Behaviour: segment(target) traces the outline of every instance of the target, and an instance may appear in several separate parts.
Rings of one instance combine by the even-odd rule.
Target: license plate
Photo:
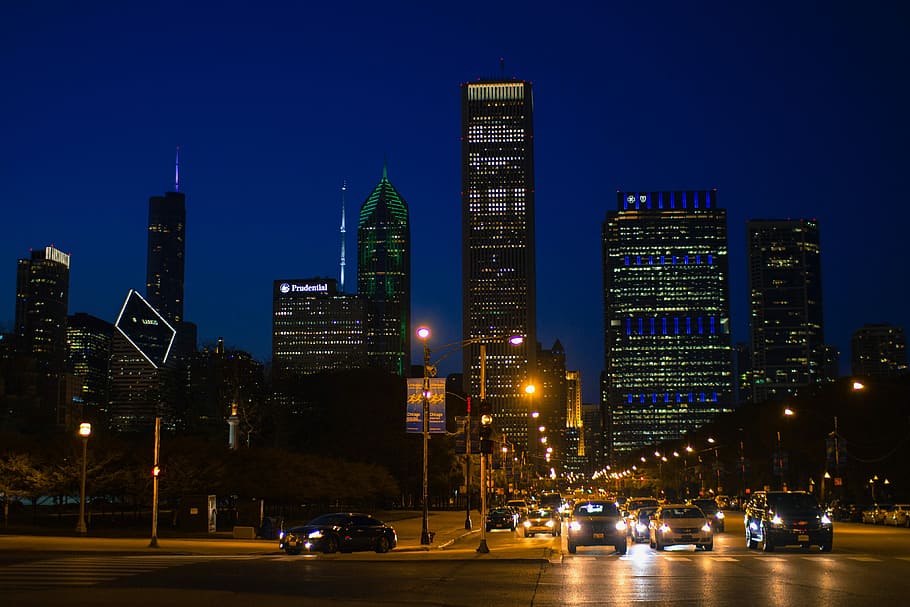
[[[808,542],[809,540],[809,535],[805,534],[806,535],[802,534],[798,535],[798,541],[801,542]]]
[[[594,539],[603,539],[604,537],[604,533],[593,533],[593,535],[592,535]]]

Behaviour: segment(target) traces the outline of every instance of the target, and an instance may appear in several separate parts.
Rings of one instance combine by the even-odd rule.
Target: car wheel
[[[819,546],[821,552],[831,552],[833,547],[833,539],[834,538],[830,539],[826,542],[820,545],[820,548]]]
[[[664,551],[665,547],[659,538],[655,540],[655,546],[658,551]]]
[[[328,554],[334,553],[338,551],[339,546],[337,538],[333,535],[329,535],[324,539],[323,546],[323,553]]]
[[[709,543],[702,546],[705,551],[713,551],[713,541]]]
[[[615,548],[616,552],[620,555],[624,555],[626,554],[628,549],[626,541],[616,545]]]
[[[569,553],[571,554],[575,554],[577,552],[577,548],[576,544],[570,541],[567,544],[567,548]]]
[[[387,553],[390,548],[390,543],[387,537],[381,536],[376,540],[375,551],[377,553]]]
[[[492,529],[492,527],[488,526],[486,528],[486,532],[488,532],[489,533]]]
[[[286,545],[285,550],[286,554],[291,555],[297,555],[301,554],[302,550],[300,546],[296,546]]]
[[[747,549],[756,549],[759,543],[752,538],[751,530],[747,527],[745,533]]]
[[[774,546],[772,541],[769,536],[767,529],[763,527],[762,532],[762,540],[760,544],[760,547],[763,552],[774,552]]]
[[[557,537],[559,534],[559,532],[557,531],[553,531],[552,533],[552,537]]]
[[[533,535],[534,534],[530,532],[526,529],[525,529],[523,534],[525,538],[532,537]]]
[[[649,539],[649,547],[655,550],[656,546],[654,541]]]

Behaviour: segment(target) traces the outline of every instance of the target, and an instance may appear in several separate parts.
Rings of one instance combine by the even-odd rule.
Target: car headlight
[[[710,524],[706,523],[702,526],[701,530],[704,531],[702,532],[709,533],[711,530],[711,528]]]
[[[771,520],[772,525],[782,525],[783,521],[779,515],[775,514],[774,514]]]
[[[667,533],[671,532],[671,528],[665,523],[664,523],[659,526],[658,530],[662,533]]]
[[[553,520],[548,520],[546,524],[546,526],[552,528],[555,524]]]
[[[619,520],[616,524],[616,529],[619,531],[626,531],[627,529],[627,525],[625,521],[623,520]]]
[[[580,531],[582,527],[580,523],[576,521],[573,521],[569,523],[569,529],[572,531]]]
[[[280,530],[278,538],[280,540],[284,538],[285,536],[285,532]]]
[[[823,514],[821,517],[820,521],[822,525],[831,525],[832,523],[831,519],[829,518],[828,514]]]
[[[725,517],[724,513],[720,511],[719,510],[716,514],[716,518],[719,520],[723,520]]]
[[[530,520],[525,520],[523,523],[524,527],[529,528],[531,525],[532,524]]]
[[[322,530],[314,530],[309,533],[307,537],[310,539],[317,539],[322,538],[324,534]]]

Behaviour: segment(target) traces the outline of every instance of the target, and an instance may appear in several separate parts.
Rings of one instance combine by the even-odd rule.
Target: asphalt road
[[[643,544],[632,545],[622,558],[608,548],[580,547],[576,555],[565,552],[564,538],[541,536],[528,539],[507,531],[487,533],[488,554],[478,554],[479,532],[459,530],[456,522],[433,521],[441,540],[428,549],[411,540],[412,527],[419,531],[419,521],[398,522],[404,545],[389,554],[368,553],[288,556],[277,551],[273,542],[196,541],[201,545],[166,546],[154,551],[142,546],[126,551],[114,544],[109,549],[48,551],[47,538],[0,538],[0,605],[62,605],[196,606],[350,605],[543,606],[558,605],[741,606],[796,607],[885,606],[906,604],[910,589],[910,530],[837,523],[833,553],[781,548],[770,554],[746,549],[739,514],[727,518],[727,532],[716,537],[714,552],[696,552],[688,547],[658,552]]]

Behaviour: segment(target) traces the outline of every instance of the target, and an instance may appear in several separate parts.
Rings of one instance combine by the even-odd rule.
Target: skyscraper
[[[906,344],[906,339],[903,327],[882,323],[884,324],[867,324],[853,333],[851,340],[851,371],[853,375],[864,377],[892,377],[908,373],[908,362]]]
[[[361,296],[338,294],[336,280],[328,278],[314,278],[301,280],[275,280],[273,291],[272,347],[273,369],[280,379],[295,375],[303,375],[335,370],[365,367],[364,330],[364,305]]]
[[[410,267],[410,230],[407,204],[388,179],[384,165],[381,180],[361,207],[358,228],[358,292],[364,300],[365,310],[364,336],[367,364],[404,376],[410,372],[410,306],[411,302]]]
[[[472,395],[480,394],[480,367],[479,342],[486,343],[485,393],[493,411],[496,427],[515,445],[528,445],[528,406],[522,388],[536,368],[536,293],[533,130],[533,104],[531,82],[482,80],[462,85],[462,245],[463,339],[470,344],[463,355],[463,371]],[[505,343],[513,335],[524,335],[524,345],[517,347]]]
[[[183,192],[167,192],[164,196],[154,196],[149,199],[148,241],[146,299],[149,304],[165,318],[174,327],[183,321],[184,300],[185,246],[185,196]]]
[[[666,191],[662,192],[617,192],[618,210],[607,213],[603,226],[603,252],[605,335],[605,371],[602,377],[602,396],[610,450],[614,453],[681,437],[687,431],[708,423],[719,413],[730,409],[732,401],[732,368],[729,317],[726,212],[716,205],[716,191]]]
[[[66,332],[68,307],[70,256],[51,246],[39,250],[33,250],[29,259],[20,259],[17,268],[17,285],[15,319],[18,350],[35,358],[41,370],[61,374],[67,366]]]
[[[817,221],[801,219],[788,220],[751,220],[747,224],[748,279],[750,298],[750,322],[752,365],[752,401],[757,403],[786,397],[825,379],[827,353],[824,345],[819,227]]]
[[[94,422],[101,422],[106,415],[108,409],[111,344],[114,332],[114,324],[86,313],[78,313],[68,317],[67,336],[68,357],[74,374],[77,378],[80,390],[78,398],[83,408],[83,419],[89,419]]]

